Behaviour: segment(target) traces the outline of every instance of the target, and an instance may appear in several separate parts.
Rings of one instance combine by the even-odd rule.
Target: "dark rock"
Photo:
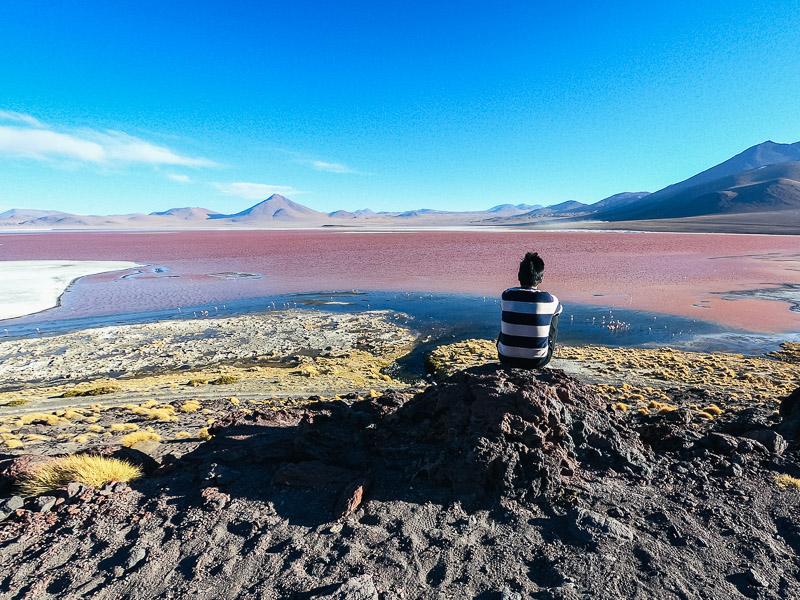
[[[504,587],[501,594],[501,600],[522,600],[522,596],[520,593],[511,591],[509,587]]]
[[[745,572],[745,576],[748,582],[755,587],[764,588],[769,587],[769,583],[767,579],[758,571],[752,568],[750,568]]]
[[[733,463],[727,467],[723,470],[724,474],[729,476],[736,477],[741,477],[743,473],[743,469],[739,464]]]
[[[210,466],[208,471],[203,479],[210,485],[218,484],[219,485],[226,485],[241,478],[241,472],[213,462]]]
[[[348,469],[327,465],[319,461],[308,461],[300,463],[289,463],[281,465],[275,474],[274,479],[275,484],[307,488],[322,488],[332,485],[340,485],[352,481],[357,477],[358,473]]]
[[[145,548],[137,547],[131,551],[129,556],[125,564],[125,568],[128,570],[132,570],[134,568],[145,559],[147,552]]]
[[[782,400],[779,410],[779,413],[782,418],[786,420],[800,418],[800,386]]]
[[[18,480],[30,474],[42,465],[53,461],[56,457],[25,454],[8,459],[0,462],[0,493],[4,493],[11,489]]]
[[[767,454],[768,451],[764,445],[757,441],[749,438],[739,438],[739,443],[738,452],[742,454],[752,454],[756,453]]]
[[[203,504],[206,509],[209,510],[215,511],[223,509],[230,501],[230,495],[219,491],[217,487],[208,487],[202,491],[201,496],[203,499]]]
[[[788,442],[778,433],[769,429],[762,429],[744,433],[742,437],[754,440],[760,443],[771,452],[780,455],[788,448]]]
[[[724,454],[730,454],[738,450],[740,442],[733,436],[716,432],[711,432],[707,437],[711,447],[717,452]]]
[[[33,510],[36,512],[47,512],[52,509],[56,502],[56,497],[52,496],[38,496],[33,502]]]
[[[632,541],[635,536],[633,529],[611,517],[586,509],[575,509],[569,513],[571,531],[582,543],[597,543],[603,539],[608,538],[623,541]]]
[[[379,600],[379,596],[371,575],[366,574],[352,578],[346,581],[332,591],[321,592],[310,597],[313,600]]]
[[[337,520],[344,518],[353,513],[360,506],[363,501],[368,482],[364,478],[359,478],[349,483],[342,491],[337,501],[333,511],[333,518]]]
[[[598,393],[557,369],[538,371],[506,369],[494,363],[456,373],[436,386],[427,389],[402,406],[392,415],[391,432],[399,432],[403,440],[392,438],[391,447],[405,446],[408,450],[408,474],[416,478],[433,480],[453,488],[458,493],[528,499],[553,496],[574,473],[579,462],[585,466],[648,473],[651,468],[637,436],[612,419]]]

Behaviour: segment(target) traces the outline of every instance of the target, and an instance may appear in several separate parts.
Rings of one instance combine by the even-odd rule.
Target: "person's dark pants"
[[[512,357],[508,357],[500,356],[500,362],[504,365],[517,368],[531,369],[534,368],[541,368],[547,365],[551,360],[557,340],[559,319],[558,314],[552,318],[548,340],[548,348],[546,356],[539,359],[524,359]]]

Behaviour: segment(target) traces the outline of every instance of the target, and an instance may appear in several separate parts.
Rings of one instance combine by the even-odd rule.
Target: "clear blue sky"
[[[550,204],[572,199],[590,203],[621,191],[655,190],[696,173],[764,140],[800,141],[800,1],[771,2],[416,2],[349,1],[345,2],[113,2],[28,0],[4,3],[0,23],[0,209],[23,207],[100,214],[162,210],[177,206],[201,206],[224,212],[239,211],[276,191],[318,210],[352,209],[397,210],[425,207],[454,210],[483,209],[502,203]]]

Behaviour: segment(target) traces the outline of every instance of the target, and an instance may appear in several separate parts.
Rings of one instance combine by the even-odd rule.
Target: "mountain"
[[[511,204],[500,204],[491,208],[486,211],[496,216],[509,216],[522,214],[541,208],[543,208],[542,205],[535,205],[519,204],[515,205]]]
[[[200,207],[173,208],[154,213],[102,216],[74,215],[57,211],[13,209],[0,213],[0,228],[81,229],[178,229],[228,227],[268,228],[339,227],[415,228],[436,227],[517,226],[535,228],[634,229],[668,231],[716,231],[797,233],[800,229],[800,143],[782,144],[769,141],[752,147],[721,163],[651,194],[647,192],[622,192],[590,204],[570,200],[550,206],[502,203],[485,210],[467,211],[448,211],[424,208],[399,212],[375,212],[371,210],[320,212],[276,194],[242,211],[232,214],[223,214]]]
[[[616,194],[590,205],[591,209],[596,210],[603,210],[625,206],[636,203],[643,198],[650,195],[650,192],[625,192]]]
[[[298,220],[303,221],[323,221],[327,219],[328,214],[316,211],[305,206],[294,202],[278,194],[274,194],[267,199],[241,212],[231,215],[212,215],[211,219],[223,219],[235,222],[268,222],[273,220],[286,221]]]
[[[675,194],[686,189],[739,173],[778,163],[800,161],[800,141],[792,144],[781,144],[769,140],[751,147],[729,159],[689,178],[660,190],[657,194]]]
[[[212,215],[219,215],[220,213],[208,209],[197,207],[186,207],[182,208],[173,208],[166,211],[149,213],[152,216],[165,216],[174,217],[185,220],[207,220]]]
[[[610,221],[693,217],[703,215],[763,212],[775,212],[800,209],[800,161],[794,162],[784,162],[763,166],[692,186],[681,188],[670,186],[644,198],[645,203],[636,203],[596,213],[593,218]]]
[[[0,220],[17,221],[21,222],[46,217],[68,216],[70,214],[65,212],[30,209],[15,209],[17,208],[0,213]]]

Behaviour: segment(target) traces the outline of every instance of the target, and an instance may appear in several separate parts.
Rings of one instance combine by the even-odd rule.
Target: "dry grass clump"
[[[655,410],[659,412],[670,412],[675,410],[679,407],[672,405],[656,401],[652,401],[648,404],[647,408]]]
[[[702,419],[710,420],[714,420],[714,415],[708,412],[704,411],[699,411],[701,412],[696,413],[696,416]]]
[[[38,434],[27,434],[25,437],[25,441],[49,441],[51,438],[47,436]]]
[[[6,439],[8,440],[4,440],[6,446],[11,449],[19,448],[23,446],[23,442],[18,439]]]
[[[68,398],[69,397],[84,397],[95,396],[113,393],[119,391],[119,388],[112,386],[101,386],[87,390],[80,391],[78,390],[69,390],[63,393],[60,397]]]
[[[231,384],[236,382],[240,380],[240,377],[233,376],[229,375],[222,375],[216,379],[209,382],[212,385],[216,385]]]
[[[230,403],[234,405],[234,406],[238,406],[240,403],[240,402],[237,397],[233,397],[229,399]]]
[[[29,403],[31,399],[14,399],[4,404],[4,406],[12,407],[16,407],[25,405]]]
[[[199,410],[200,404],[198,400],[187,400],[184,404],[180,406],[178,410],[183,413],[189,412],[193,412]]]
[[[192,435],[188,432],[184,431],[180,431],[176,433],[175,438],[176,439],[184,439],[192,437],[190,436]]]
[[[619,402],[615,404],[614,403],[613,407],[615,410],[626,411],[628,410],[628,406],[623,402]]]
[[[196,387],[198,387],[204,385],[208,383],[208,380],[203,378],[195,378],[197,379],[192,379],[187,382],[187,386]]]
[[[112,432],[131,431],[135,431],[139,429],[138,425],[131,423],[115,423],[110,425],[109,430]]]
[[[149,441],[159,442],[162,440],[161,436],[153,432],[147,431],[137,431],[124,436],[121,440],[121,444],[127,447],[131,447],[140,442]]]
[[[202,440],[206,441],[210,440],[213,436],[209,433],[208,428],[209,427],[203,427],[198,433],[197,437]]]
[[[783,489],[793,489],[800,490],[800,479],[791,476],[787,474],[775,475],[775,481],[777,485]]]
[[[90,425],[88,428],[89,431],[97,433],[100,433],[104,431],[103,427],[99,425]]]
[[[702,409],[704,413],[705,412],[712,415],[717,416],[723,413],[724,412],[721,408],[714,404],[712,404]]]
[[[21,416],[19,420],[21,425],[28,425],[37,421],[44,421],[48,425],[55,425],[64,421],[65,420],[55,414],[34,413]]]
[[[140,468],[126,461],[114,458],[85,454],[66,456],[42,465],[31,474],[21,480],[19,488],[22,495],[26,497],[34,496],[54,490],[64,486],[73,481],[93,486],[100,487],[111,481],[118,481],[127,482],[141,477],[142,473]]]

